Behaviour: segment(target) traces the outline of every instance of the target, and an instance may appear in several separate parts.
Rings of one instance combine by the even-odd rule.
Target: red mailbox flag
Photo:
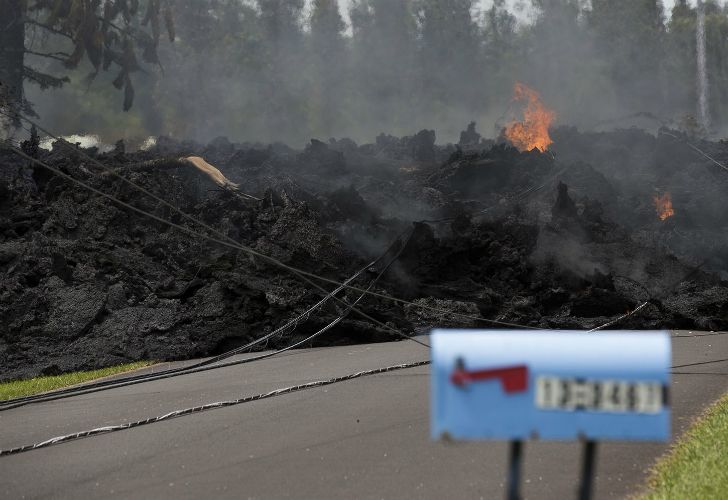
[[[528,367],[525,365],[518,365],[510,367],[505,367],[472,371],[467,371],[460,362],[451,375],[450,379],[453,384],[461,387],[466,384],[484,380],[499,379],[506,393],[514,393],[527,391],[528,385]]]

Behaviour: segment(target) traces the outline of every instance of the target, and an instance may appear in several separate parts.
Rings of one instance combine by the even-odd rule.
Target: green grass
[[[44,376],[26,380],[22,380],[0,383],[0,401],[10,399],[37,394],[117,374],[134,370],[151,365],[154,362],[148,361],[137,362],[90,371],[68,373],[56,376]]]
[[[728,497],[728,393],[707,410],[675,444],[667,455],[654,466],[648,481],[648,492],[640,498],[644,500],[673,499],[724,499]]]

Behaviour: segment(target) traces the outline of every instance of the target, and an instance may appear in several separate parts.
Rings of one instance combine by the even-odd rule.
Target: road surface
[[[368,377],[192,415],[131,429],[73,441],[0,459],[0,498],[301,498],[486,498],[502,498],[508,447],[503,443],[445,443],[429,441],[429,367],[421,367]],[[299,350],[262,361],[17,408],[0,413],[0,449],[39,442],[58,435],[160,415],[176,409],[266,392],[274,389],[380,367],[427,359],[429,351],[413,342]],[[728,390],[728,333],[673,332],[673,359],[676,366],[672,391],[674,433],[679,434],[702,409]],[[580,452],[578,443],[527,443],[523,485],[526,498],[575,498]],[[599,447],[596,498],[622,498],[638,490],[648,468],[667,447],[662,444],[611,443]]]

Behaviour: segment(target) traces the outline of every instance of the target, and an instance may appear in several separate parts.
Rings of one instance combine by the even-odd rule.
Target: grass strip
[[[653,467],[648,482],[648,491],[640,499],[645,500],[672,499],[726,499],[728,494],[728,393],[707,409],[694,423],[689,430],[674,444],[669,452]]]
[[[0,401],[37,394],[54,390],[134,370],[152,365],[153,361],[141,361],[89,371],[74,372],[53,376],[43,376],[25,380],[19,380],[0,383]]]

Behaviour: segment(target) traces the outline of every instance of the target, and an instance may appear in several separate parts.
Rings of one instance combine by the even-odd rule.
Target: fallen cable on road
[[[704,333],[694,334],[682,335],[676,334],[670,338],[676,339],[695,338],[703,337],[718,336],[727,335],[728,331],[715,332],[711,331],[710,333]]]
[[[299,347],[316,338],[340,323],[367,294],[363,292],[354,302],[348,305],[347,309],[331,322],[311,335],[289,346],[267,353],[252,357],[220,364],[213,364],[240,353],[247,348],[271,337],[291,325],[295,328],[299,320],[308,318],[310,311],[325,302],[327,298],[341,290],[343,286],[332,292],[325,298],[304,313],[277,330],[241,347],[191,366],[115,380],[106,381],[39,395],[5,401],[0,403],[0,411],[13,409],[34,403],[45,402],[133,385],[146,382],[164,379],[263,360]],[[373,287],[399,257],[406,246],[406,242],[399,246],[399,250],[370,283],[366,289],[368,291]],[[382,255],[370,265],[374,265],[384,258],[395,246],[399,240],[399,236]],[[369,265],[348,279],[346,283],[350,282],[360,275]],[[411,338],[416,343],[428,347],[424,342]],[[413,235],[411,231],[407,240]]]
[[[587,333],[592,333],[609,327],[635,314],[649,304],[649,301],[645,301],[632,311],[629,312],[604,324],[592,329],[587,331]]]
[[[54,437],[41,442],[0,451],[0,457],[13,455],[83,438],[137,427],[196,413],[219,408],[229,407],[282,395],[300,391],[334,384],[363,377],[423,366],[429,365],[431,361],[425,360],[370,370],[366,370],[338,377],[291,386],[233,400],[221,401],[175,411],[159,416],[112,426],[105,426],[67,435]]]
[[[652,297],[649,296],[649,291],[644,286],[637,282],[628,278],[635,283],[641,285],[648,295],[648,299],[632,311],[629,312],[604,324],[587,331],[587,333],[592,333],[609,327],[635,314],[649,304],[651,300],[655,300],[663,297],[677,286],[683,281],[689,278],[703,267],[707,260],[704,260],[679,279],[675,281],[666,287],[665,288],[662,293]]]
[[[287,322],[282,326],[240,347],[231,350],[227,352],[188,366],[151,373],[87,384],[81,386],[58,390],[50,393],[41,394],[8,400],[0,402],[0,411],[19,407],[34,402],[40,402],[54,400],[81,394],[85,394],[108,388],[115,388],[153,380],[202,371],[197,369],[205,367],[209,369],[230,366],[229,364],[214,366],[208,366],[241,353],[277,335],[287,333],[294,330],[300,321],[306,321],[311,313],[326,303],[332,295],[340,292],[344,289],[343,285],[331,292],[325,297],[302,313]],[[387,251],[381,257],[362,268],[344,282],[345,286],[358,277],[367,269],[375,265],[386,255]],[[247,359],[232,363],[250,362]]]
[[[498,321],[462,314],[404,300],[371,291],[371,286],[364,290],[350,285],[351,280],[341,283],[288,266],[268,256],[261,254],[243,245],[217,230],[187,214],[140,186],[120,176],[112,169],[81,151],[79,153],[97,166],[118,177],[135,188],[168,206],[188,220],[220,236],[221,240],[177,224],[132,206],[94,188],[77,179],[67,175],[11,146],[11,149],[24,158],[46,168],[63,177],[140,214],[147,216],[181,230],[189,234],[204,238],[210,241],[240,250],[263,259],[270,263],[292,272],[322,291],[328,292],[312,282],[309,278],[335,283],[338,287],[343,287],[381,298],[390,300],[403,304],[409,304],[419,308],[442,312],[479,321],[519,328],[540,329],[541,328]],[[352,310],[398,336],[413,340],[395,329],[354,308],[359,300],[350,305],[330,292],[325,295],[346,306],[348,311]],[[230,182],[216,169],[199,158],[199,165],[192,161],[196,168],[211,172],[221,178],[214,182],[220,185],[226,185]],[[634,314],[648,304],[644,303],[635,310],[590,331],[591,332],[606,328]],[[548,181],[541,186],[527,190],[516,198],[524,197],[548,184]],[[16,401],[0,404],[0,410],[16,407]],[[216,362],[223,357],[217,357],[194,366],[195,367]],[[192,367],[173,370],[179,373],[189,373]],[[150,374],[149,379],[162,378],[160,374]],[[63,140],[61,143],[76,151],[78,150]],[[30,123],[44,129],[27,118],[21,117]],[[51,398],[41,396],[37,399],[47,400]],[[117,387],[119,381],[108,384]],[[225,357],[235,354],[235,352],[229,352]],[[562,175],[566,168],[555,176]],[[89,392],[89,387],[80,389]],[[148,378],[140,375],[139,379]]]

